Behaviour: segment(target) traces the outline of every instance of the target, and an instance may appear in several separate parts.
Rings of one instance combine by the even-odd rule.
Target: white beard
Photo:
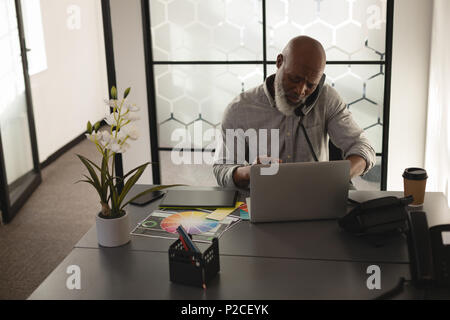
[[[295,109],[305,101],[305,99],[303,99],[298,103],[299,104],[294,106],[288,103],[285,96],[285,92],[282,86],[281,80],[279,75],[277,74],[276,74],[274,82],[275,99],[275,103],[278,110],[282,113],[287,116],[291,116],[295,114]]]

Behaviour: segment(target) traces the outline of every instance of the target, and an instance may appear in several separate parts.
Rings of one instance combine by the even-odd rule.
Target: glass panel
[[[22,0],[21,2],[24,28],[27,46],[30,50],[27,54],[28,70],[30,76],[47,69],[47,61],[44,37],[40,5],[40,1],[36,0]]]
[[[152,0],[150,6],[152,36],[153,56],[155,61],[222,60],[262,60],[262,10],[261,1],[255,0],[233,0],[229,1],[217,0],[201,0],[197,1],[181,0],[166,1]]]
[[[179,139],[172,141],[171,136],[175,129],[185,129],[189,131],[190,137],[188,145],[193,148],[206,148],[211,142],[207,139],[202,139],[202,135],[207,130],[213,128],[219,128],[223,112],[227,105],[241,92],[261,84],[263,80],[263,67],[259,65],[154,65],[156,83],[157,103],[157,117],[159,125],[159,144],[160,148],[179,147]]]
[[[208,152],[176,152],[179,157],[191,159],[185,163],[178,165],[173,162],[171,158],[171,152],[167,151],[160,151],[160,157],[162,184],[184,184],[194,186],[217,186],[217,183],[213,173],[212,166],[204,161],[200,164],[195,164],[195,157],[202,157]]]
[[[268,60],[274,60],[291,38],[300,35],[307,35],[319,40],[327,51],[327,61],[338,60],[384,60],[386,21],[386,0],[272,0],[267,2],[267,54]]]
[[[368,138],[377,153],[382,153],[382,126],[384,102],[384,65],[327,65],[325,71],[326,77],[326,83],[334,87],[343,99],[348,105],[349,109],[358,125],[365,130]],[[268,66],[268,75],[272,74],[276,72],[276,66],[272,64]]]
[[[22,64],[17,22],[14,0],[0,0],[0,49],[0,91],[0,126],[7,179],[8,184],[10,184],[33,169],[33,161],[27,113],[27,104]]]

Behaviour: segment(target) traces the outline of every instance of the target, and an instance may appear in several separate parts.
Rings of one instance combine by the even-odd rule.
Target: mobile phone
[[[130,203],[134,205],[143,206],[151,202],[160,198],[165,195],[165,192],[161,191],[154,191],[149,193],[148,193],[130,202]]]

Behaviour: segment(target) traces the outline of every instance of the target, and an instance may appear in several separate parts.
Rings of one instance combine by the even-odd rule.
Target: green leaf
[[[77,155],[82,162],[86,167],[92,179],[94,187],[96,188],[99,193],[100,195],[101,193],[101,188],[99,180],[97,175],[95,171],[89,162],[91,161],[82,156],[77,154]]]
[[[124,97],[123,95],[124,99],[128,96],[128,95],[130,92],[131,88],[130,87],[128,88],[124,91]]]
[[[143,173],[146,168],[148,164],[148,163],[145,164],[140,166],[137,170],[128,180],[125,184],[118,200],[118,205],[120,206],[121,203],[131,188],[138,180]]]
[[[92,161],[83,156],[77,154],[77,156],[81,157],[88,162],[93,166],[100,171],[101,171],[100,167]]]
[[[81,182],[83,182],[91,184],[97,191],[97,194],[98,192],[100,196],[100,194],[92,181],[93,180],[88,179],[86,180],[79,180],[75,182],[75,184]]]
[[[131,199],[121,206],[121,210],[128,204],[138,198],[144,195],[154,191],[157,191],[172,187],[181,186],[187,186],[183,184],[174,184],[172,185],[162,185],[155,187],[153,187],[145,191],[144,191],[133,197]]]
[[[92,185],[92,181],[90,179],[88,180],[79,180],[74,183],[76,184],[82,182],[91,183]]]
[[[95,123],[93,129],[94,127],[95,132],[97,133],[100,127],[101,122],[99,121]]]
[[[92,134],[92,125],[90,121],[88,121],[87,126],[87,133]]]
[[[117,90],[115,86],[114,85],[111,89],[111,98],[113,99],[117,99]]]
[[[152,162],[147,162],[131,170],[122,177],[116,177],[116,179],[121,180],[125,180],[125,179],[136,171],[143,166],[147,166],[148,164],[152,164]]]
[[[106,198],[107,200],[107,195],[108,185],[105,181],[109,178],[108,165],[107,155],[108,151],[109,150],[105,149],[103,155],[102,160],[102,164],[100,172],[101,174],[101,178],[102,194],[101,199],[106,203],[107,203]]]

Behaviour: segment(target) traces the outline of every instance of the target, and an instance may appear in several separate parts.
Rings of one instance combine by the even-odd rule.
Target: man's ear
[[[276,65],[278,69],[281,67],[281,66],[283,62],[283,56],[284,55],[280,54],[277,56]]]

